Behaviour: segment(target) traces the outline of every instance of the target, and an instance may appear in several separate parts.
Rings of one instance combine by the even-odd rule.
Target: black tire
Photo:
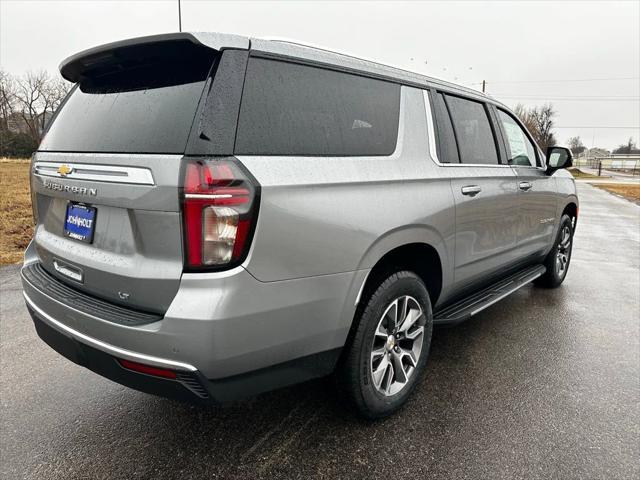
[[[391,274],[383,279],[373,293],[363,300],[365,307],[359,310],[354,321],[356,322],[355,332],[347,346],[337,373],[338,381],[358,414],[368,419],[376,419],[388,416],[401,408],[415,388],[425,368],[430,346],[433,326],[432,309],[427,289],[418,276],[408,271],[401,271]],[[393,332],[394,339],[384,338],[393,323],[393,312],[398,312],[395,318],[402,317],[411,327],[402,333],[403,320],[399,320]],[[376,372],[382,372],[382,361],[385,361],[383,374],[377,387],[374,383],[374,368],[377,364]],[[374,347],[376,352],[385,351],[383,355],[371,357]],[[396,376],[405,381],[393,381]],[[413,349],[420,347],[417,356]],[[416,317],[420,313],[416,305],[421,308],[421,315]]]
[[[535,281],[536,285],[547,288],[556,288],[561,285],[565,278],[568,271],[572,252],[574,228],[572,218],[568,215],[564,214],[561,219],[556,239],[553,247],[545,259],[543,263],[546,268],[546,272]],[[558,258],[564,256],[565,260],[563,261]],[[568,244],[566,243],[568,237]]]

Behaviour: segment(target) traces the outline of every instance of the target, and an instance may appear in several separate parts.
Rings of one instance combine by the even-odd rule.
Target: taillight
[[[244,260],[249,249],[257,212],[257,184],[241,168],[238,163],[228,160],[197,160],[187,160],[183,175],[183,207],[184,231],[187,267],[193,269],[230,267],[238,264]]]

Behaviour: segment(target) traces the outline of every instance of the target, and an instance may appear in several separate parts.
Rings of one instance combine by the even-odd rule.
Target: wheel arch
[[[407,226],[391,230],[378,237],[363,254],[357,268],[363,274],[354,280],[346,297],[341,316],[341,325],[347,329],[342,331],[346,335],[340,339],[343,345],[349,345],[352,339],[358,324],[357,319],[366,305],[366,299],[379,284],[381,276],[399,269],[414,271],[425,283],[433,306],[442,293],[451,282],[453,253],[449,254],[443,235],[431,226],[411,224]],[[415,258],[420,258],[421,256],[429,259],[431,263],[425,261],[422,268],[416,266]],[[446,238],[454,238],[449,233]],[[432,275],[434,269],[436,273]]]
[[[380,257],[374,265],[362,286],[358,296],[358,305],[362,304],[363,300],[367,298],[384,278],[395,272],[406,270],[415,273],[423,282],[427,289],[432,305],[436,303],[442,290],[443,282],[443,264],[437,249],[430,244],[421,242],[413,242],[393,248]]]
[[[428,225],[410,225],[396,229],[391,230],[382,235],[367,249],[359,263],[358,269],[371,269],[358,293],[357,301],[359,305],[366,292],[367,286],[374,282],[381,272],[386,273],[394,266],[415,272],[427,286],[431,300],[434,305],[440,295],[443,285],[447,283],[449,271],[445,267],[451,263],[443,237],[439,231]],[[425,257],[425,262],[416,261]]]
[[[566,214],[570,216],[573,220],[574,229],[577,223],[579,208],[576,201],[571,200],[573,201],[570,201],[565,205],[563,210],[561,216]]]
[[[424,282],[428,292],[432,307],[436,304],[446,280],[446,274],[443,266],[447,265],[440,248],[432,244],[422,241],[412,241],[407,243],[397,244],[380,254],[371,267],[358,292],[355,307],[351,312],[350,325],[345,341],[345,345],[349,345],[352,340],[358,325],[358,318],[366,306],[366,300],[386,277],[395,272],[405,270],[414,272]],[[416,262],[416,258],[425,259],[421,262]]]

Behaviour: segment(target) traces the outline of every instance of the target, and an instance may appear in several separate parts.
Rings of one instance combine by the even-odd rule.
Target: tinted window
[[[439,93],[432,96],[434,100],[433,105],[437,135],[439,159],[441,163],[459,163],[458,152],[451,120],[442,94]]]
[[[507,142],[508,161],[510,165],[536,166],[536,159],[535,148],[519,124],[508,114],[498,109],[498,117],[501,123],[506,136]]]
[[[390,155],[395,150],[398,128],[400,90],[399,85],[369,78],[290,63],[255,58],[251,58],[248,65],[239,119],[235,150],[236,154],[279,155]]]
[[[498,164],[498,157],[495,142],[486,109],[482,103],[447,95],[446,100],[450,112],[458,146],[461,163],[478,164]]]
[[[41,150],[87,152],[174,153],[183,153],[198,104],[212,60],[196,64],[188,64],[184,62],[153,64],[83,80],[74,90],[55,119],[40,147]]]

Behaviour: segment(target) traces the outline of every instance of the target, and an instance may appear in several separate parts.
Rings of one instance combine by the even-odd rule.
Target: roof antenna
[[[181,0],[177,0],[178,6],[178,12],[179,28],[179,32],[182,32],[181,19]]]

